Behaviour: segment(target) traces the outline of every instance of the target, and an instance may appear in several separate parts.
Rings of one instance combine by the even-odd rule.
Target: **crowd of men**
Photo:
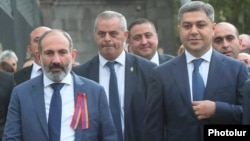
[[[28,50],[31,58],[31,63],[27,67],[7,73],[5,67],[0,64],[0,88],[0,138],[5,141],[107,141],[204,141],[204,125],[239,125],[250,124],[250,81],[249,76],[250,56],[248,50],[250,46],[250,36],[246,34],[240,34],[235,26],[227,22],[214,23],[214,10],[212,5],[199,1],[193,1],[185,4],[178,11],[178,30],[183,50],[177,55],[163,54],[158,51],[158,33],[153,23],[148,19],[140,18],[135,20],[128,27],[126,19],[121,13],[114,11],[103,11],[97,15],[94,25],[94,34],[98,53],[83,64],[75,65],[77,52],[74,48],[71,36],[65,31],[42,26],[36,28],[30,33]],[[12,61],[12,65],[16,64],[18,60],[12,53]],[[0,56],[0,60],[4,62],[1,58],[9,58]]]

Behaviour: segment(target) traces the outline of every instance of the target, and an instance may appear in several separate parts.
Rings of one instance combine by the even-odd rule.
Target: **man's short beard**
[[[72,67],[71,63],[70,63],[66,66],[60,66],[62,69],[62,71],[56,72],[52,72],[51,70],[51,66],[47,67],[49,66],[45,66],[42,64],[43,67],[45,72],[44,72],[47,77],[51,80],[55,82],[59,82],[63,80],[69,72],[70,71]]]
[[[57,72],[50,72],[52,71],[49,72],[46,74],[49,79],[55,82],[59,82],[64,79],[67,74],[67,73],[63,71]]]

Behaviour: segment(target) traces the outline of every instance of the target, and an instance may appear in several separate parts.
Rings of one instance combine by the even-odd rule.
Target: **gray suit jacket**
[[[199,121],[196,116],[192,108],[190,93],[189,82],[185,53],[154,69],[151,79],[151,84],[149,87],[149,95],[147,99],[145,125],[145,141],[163,141],[164,131],[166,136],[167,141],[203,141],[203,125],[208,124],[241,124],[242,120],[242,103],[243,97],[242,92],[244,83],[248,77],[248,70],[245,64],[235,59],[226,56],[213,50],[209,70],[205,92],[204,99],[214,101],[216,104],[216,110],[212,118]]]
[[[43,81],[43,74],[37,77],[29,80],[15,87],[13,91],[9,108],[6,125],[4,132],[3,139],[5,141],[13,140],[18,141],[49,141],[47,120],[45,110],[44,92]],[[86,93],[87,97],[89,117],[89,128],[82,130],[80,124],[75,131],[75,141],[117,141],[117,136],[108,105],[106,95],[103,88],[99,84],[95,82],[76,75],[73,72],[74,87],[75,101],[79,92]]]

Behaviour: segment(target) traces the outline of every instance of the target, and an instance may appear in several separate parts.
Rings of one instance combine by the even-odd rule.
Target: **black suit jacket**
[[[3,129],[4,129],[5,124],[7,115],[8,107],[11,95],[12,89],[13,89],[15,85],[13,75],[5,72],[0,72],[0,103],[0,140],[2,140]]]
[[[14,77],[16,84],[17,85],[25,81],[30,79],[31,74],[33,65],[23,68],[18,71],[14,73]]]
[[[153,68],[157,65],[150,61],[145,59],[126,52],[125,71],[125,93],[124,110],[125,126],[124,141],[143,141],[144,123],[143,125],[145,103],[147,92],[148,82],[149,84],[148,78],[149,74]],[[86,77],[95,81],[99,83],[99,59],[98,55],[90,60],[83,64],[72,69],[77,74]]]

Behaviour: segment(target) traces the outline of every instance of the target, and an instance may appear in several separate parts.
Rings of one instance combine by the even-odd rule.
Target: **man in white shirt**
[[[71,71],[73,61],[76,56],[76,50],[74,50],[72,40],[68,33],[61,30],[52,29],[46,32],[42,35],[38,42],[39,52],[39,57],[41,61],[41,65],[43,70],[43,74],[38,76],[23,83],[14,88],[9,106],[6,125],[4,130],[3,141],[17,140],[20,141],[117,141],[117,136],[109,108],[104,88],[102,86],[95,82],[77,75]]]
[[[157,51],[158,47],[158,35],[155,28],[154,24],[149,20],[147,19],[139,18],[134,21],[129,25],[128,30],[129,31],[128,38],[127,43],[128,41],[128,48],[129,52],[130,52],[137,55],[149,60],[157,64],[158,65],[171,59],[175,57],[174,56],[166,54],[161,54]]]

